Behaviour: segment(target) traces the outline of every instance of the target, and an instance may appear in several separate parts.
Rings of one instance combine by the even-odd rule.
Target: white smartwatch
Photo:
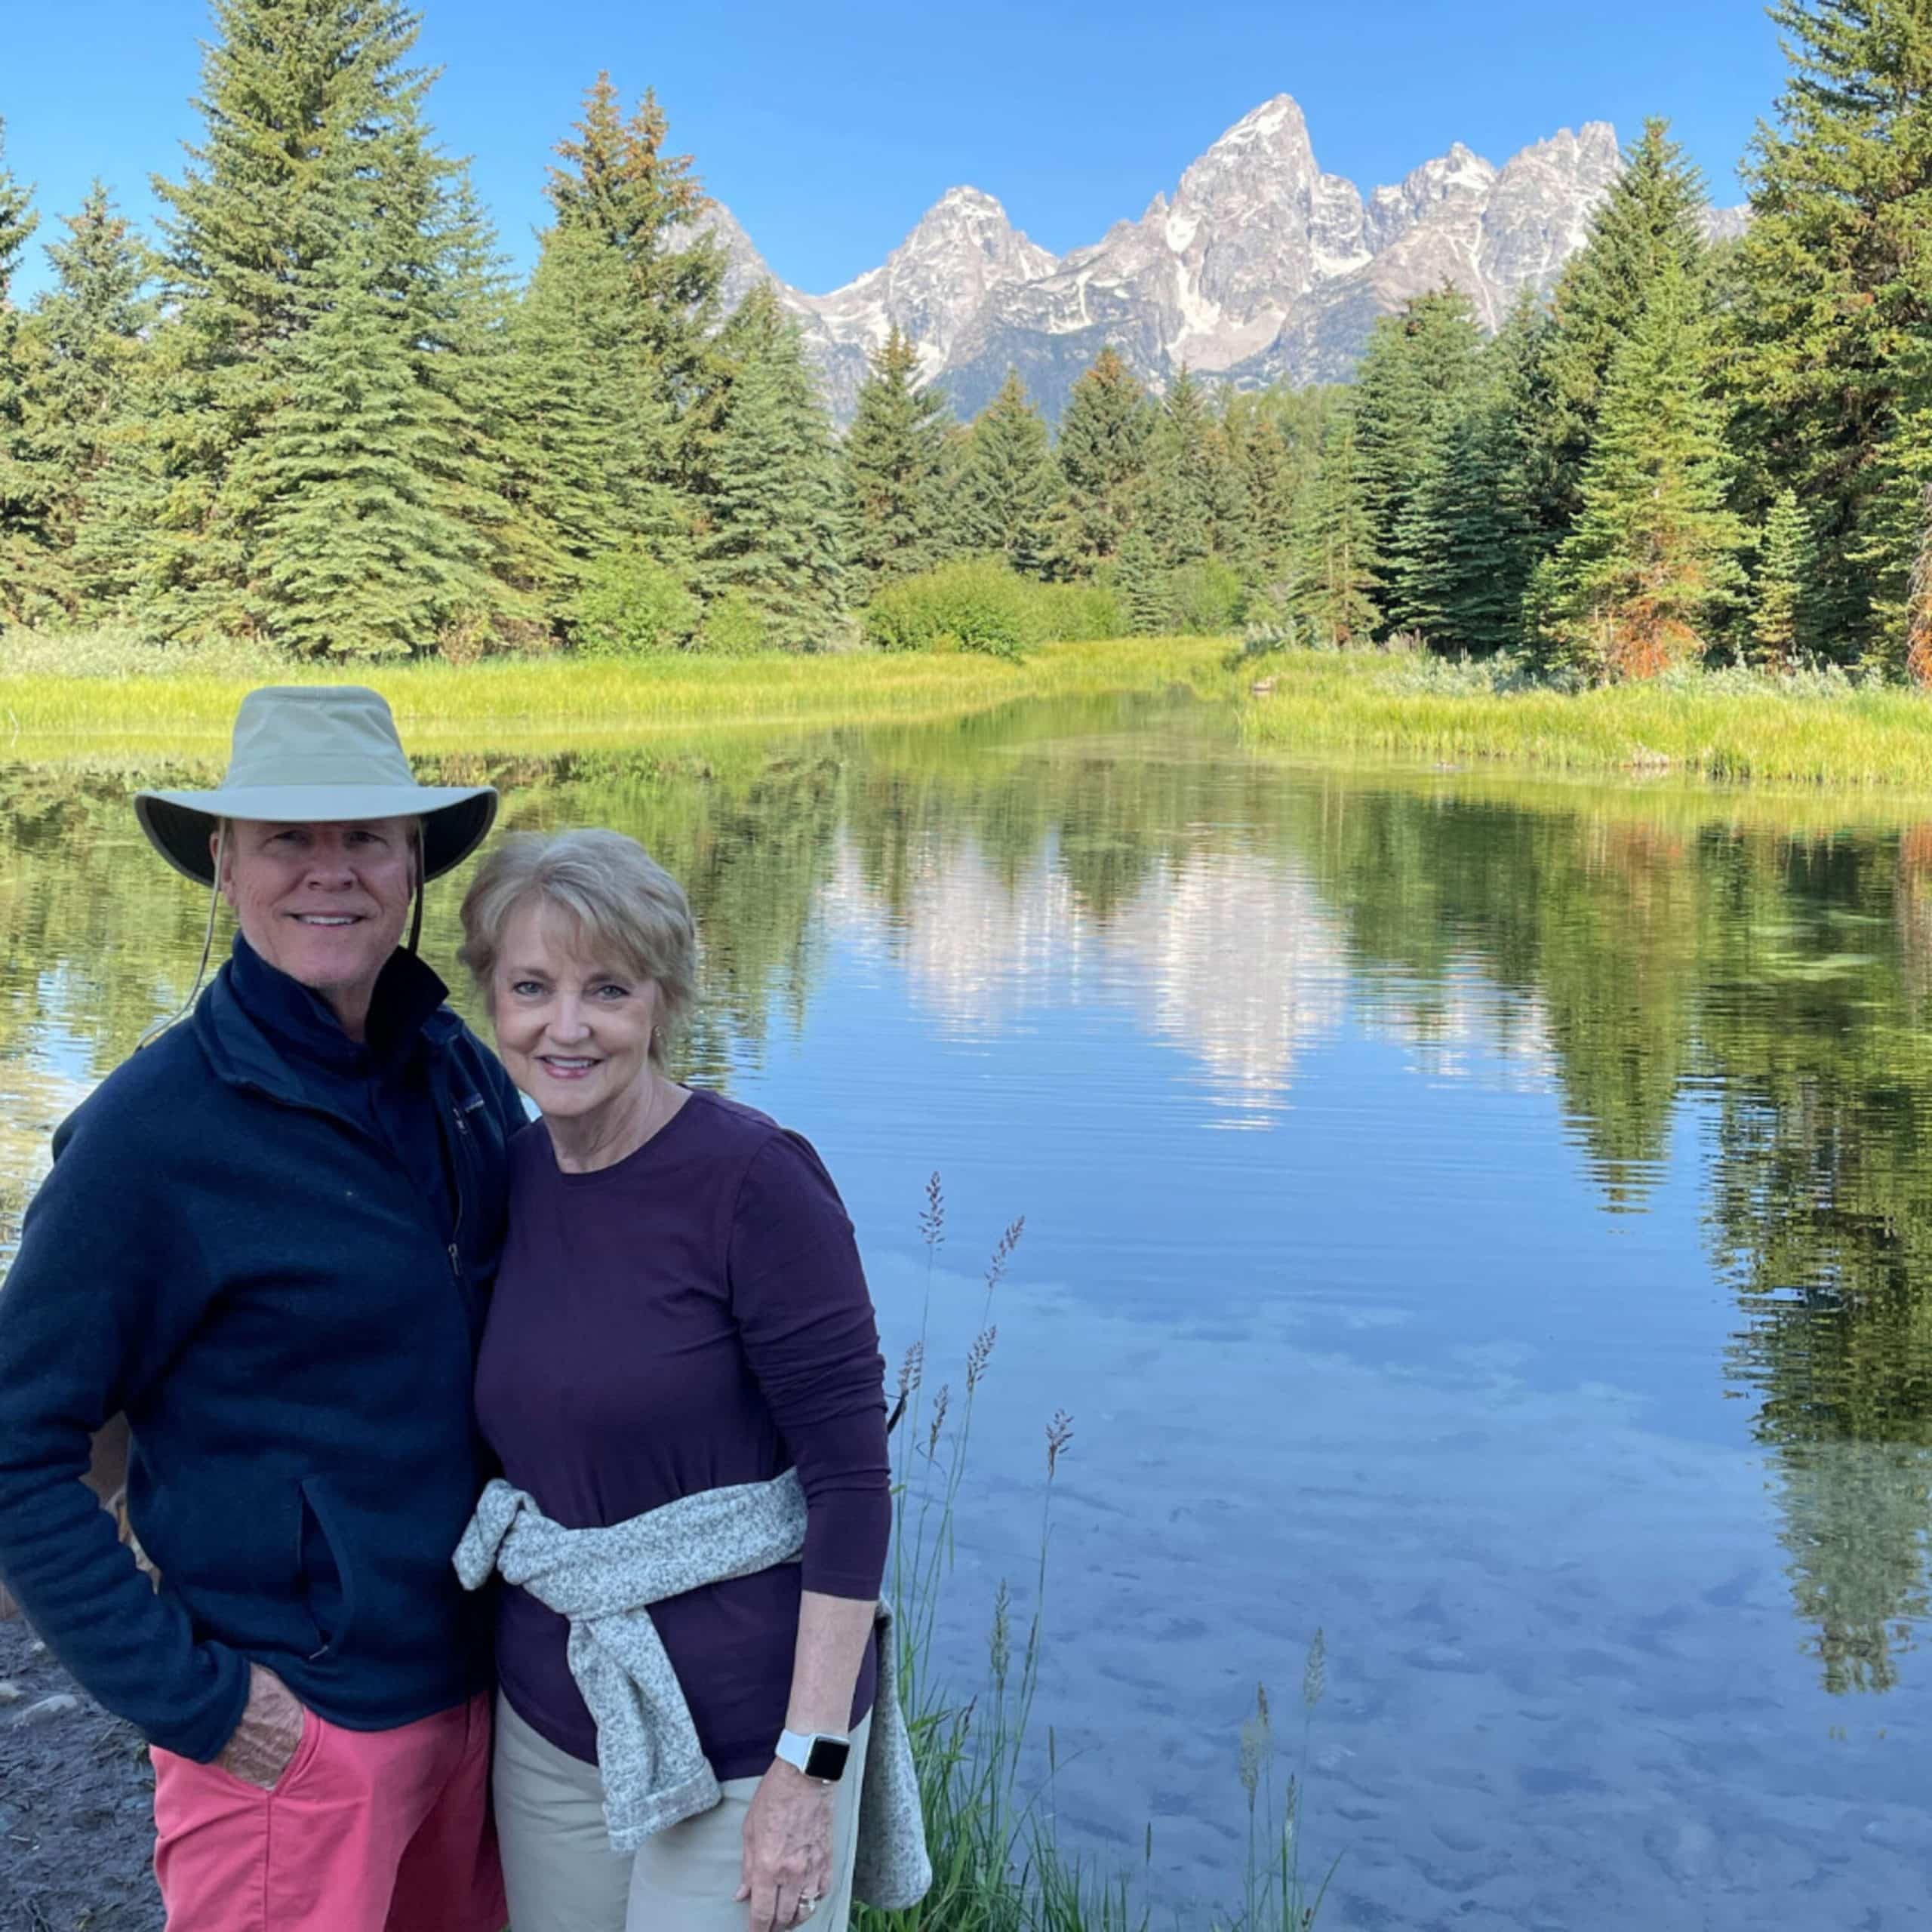
[[[793,1766],[808,1778],[829,1784],[838,1782],[844,1774],[851,1752],[851,1740],[846,1736],[822,1733],[801,1734],[787,1729],[781,1731],[775,1754],[777,1758]]]

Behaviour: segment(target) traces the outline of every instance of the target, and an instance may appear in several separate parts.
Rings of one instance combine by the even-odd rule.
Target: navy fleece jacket
[[[27,1213],[18,1255],[0,1293],[0,1572],[48,1644],[88,1691],[162,1747],[203,1761],[219,1754],[241,1717],[251,1659],[274,1669],[307,1706],[346,1728],[386,1729],[457,1704],[489,1681],[488,1616],[459,1589],[449,1560],[482,1480],[470,1395],[475,1347],[502,1239],[506,1143],[525,1120],[515,1090],[494,1058],[445,1007],[437,977],[406,952],[393,958],[376,991],[367,1066],[306,1054],[291,1020],[312,996],[238,945],[190,1018],[115,1071],[56,1134],[54,1168]],[[132,1526],[162,1579],[154,1592],[81,1478],[92,1430],[122,1410],[131,1426],[128,1499]],[[441,1153],[418,1144],[433,1127]]]

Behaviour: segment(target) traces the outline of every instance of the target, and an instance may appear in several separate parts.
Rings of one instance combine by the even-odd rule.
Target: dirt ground
[[[163,1917],[150,1866],[152,1779],[144,1743],[133,1730],[88,1701],[37,1641],[23,1620],[0,1623],[0,1932],[160,1932]]]

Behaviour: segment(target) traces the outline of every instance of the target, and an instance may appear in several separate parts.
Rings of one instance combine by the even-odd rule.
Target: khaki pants
[[[602,1817],[602,1783],[596,1767],[557,1749],[523,1721],[499,1695],[494,1774],[494,1802],[512,1932],[746,1932],[749,1907],[733,1897],[741,1881],[742,1832],[758,1779],[725,1781],[721,1802],[711,1810],[654,1835],[633,1857],[612,1852]],[[850,1766],[840,1783],[834,1820],[831,1890],[806,1922],[812,1932],[843,1932],[848,1918],[859,1799],[869,1718],[854,1731]]]

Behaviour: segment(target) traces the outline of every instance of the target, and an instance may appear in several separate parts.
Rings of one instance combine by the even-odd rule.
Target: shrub
[[[1100,641],[1123,636],[1126,628],[1116,595],[1111,588],[1093,581],[1033,584],[1032,589],[1046,627],[1046,635],[1054,641]]]
[[[996,559],[963,558],[887,586],[872,598],[862,620],[865,641],[875,648],[891,651],[944,649],[980,652],[1015,661],[1051,636],[1038,589]]]
[[[678,571],[641,552],[614,553],[599,558],[586,573],[568,608],[579,648],[592,655],[626,657],[657,654],[684,648],[697,628],[701,607]]]
[[[694,646],[710,654],[724,656],[748,656],[768,648],[771,642],[766,618],[746,589],[734,586],[713,600],[707,608]]]
[[[1165,602],[1171,627],[1182,635],[1215,636],[1233,630],[1240,621],[1247,597],[1240,577],[1231,566],[1217,558],[1181,565],[1165,573]]]
[[[435,655],[443,662],[460,668],[478,662],[488,652],[493,639],[491,614],[470,607],[450,613],[438,630],[434,646]]]
[[[887,586],[876,595],[861,618],[864,641],[875,648],[890,651],[944,649],[976,651],[1014,660],[1041,643],[1100,641],[1123,636],[1127,630],[1117,593],[1109,586],[1091,581],[1048,583],[1017,574],[998,558],[961,558]]]

